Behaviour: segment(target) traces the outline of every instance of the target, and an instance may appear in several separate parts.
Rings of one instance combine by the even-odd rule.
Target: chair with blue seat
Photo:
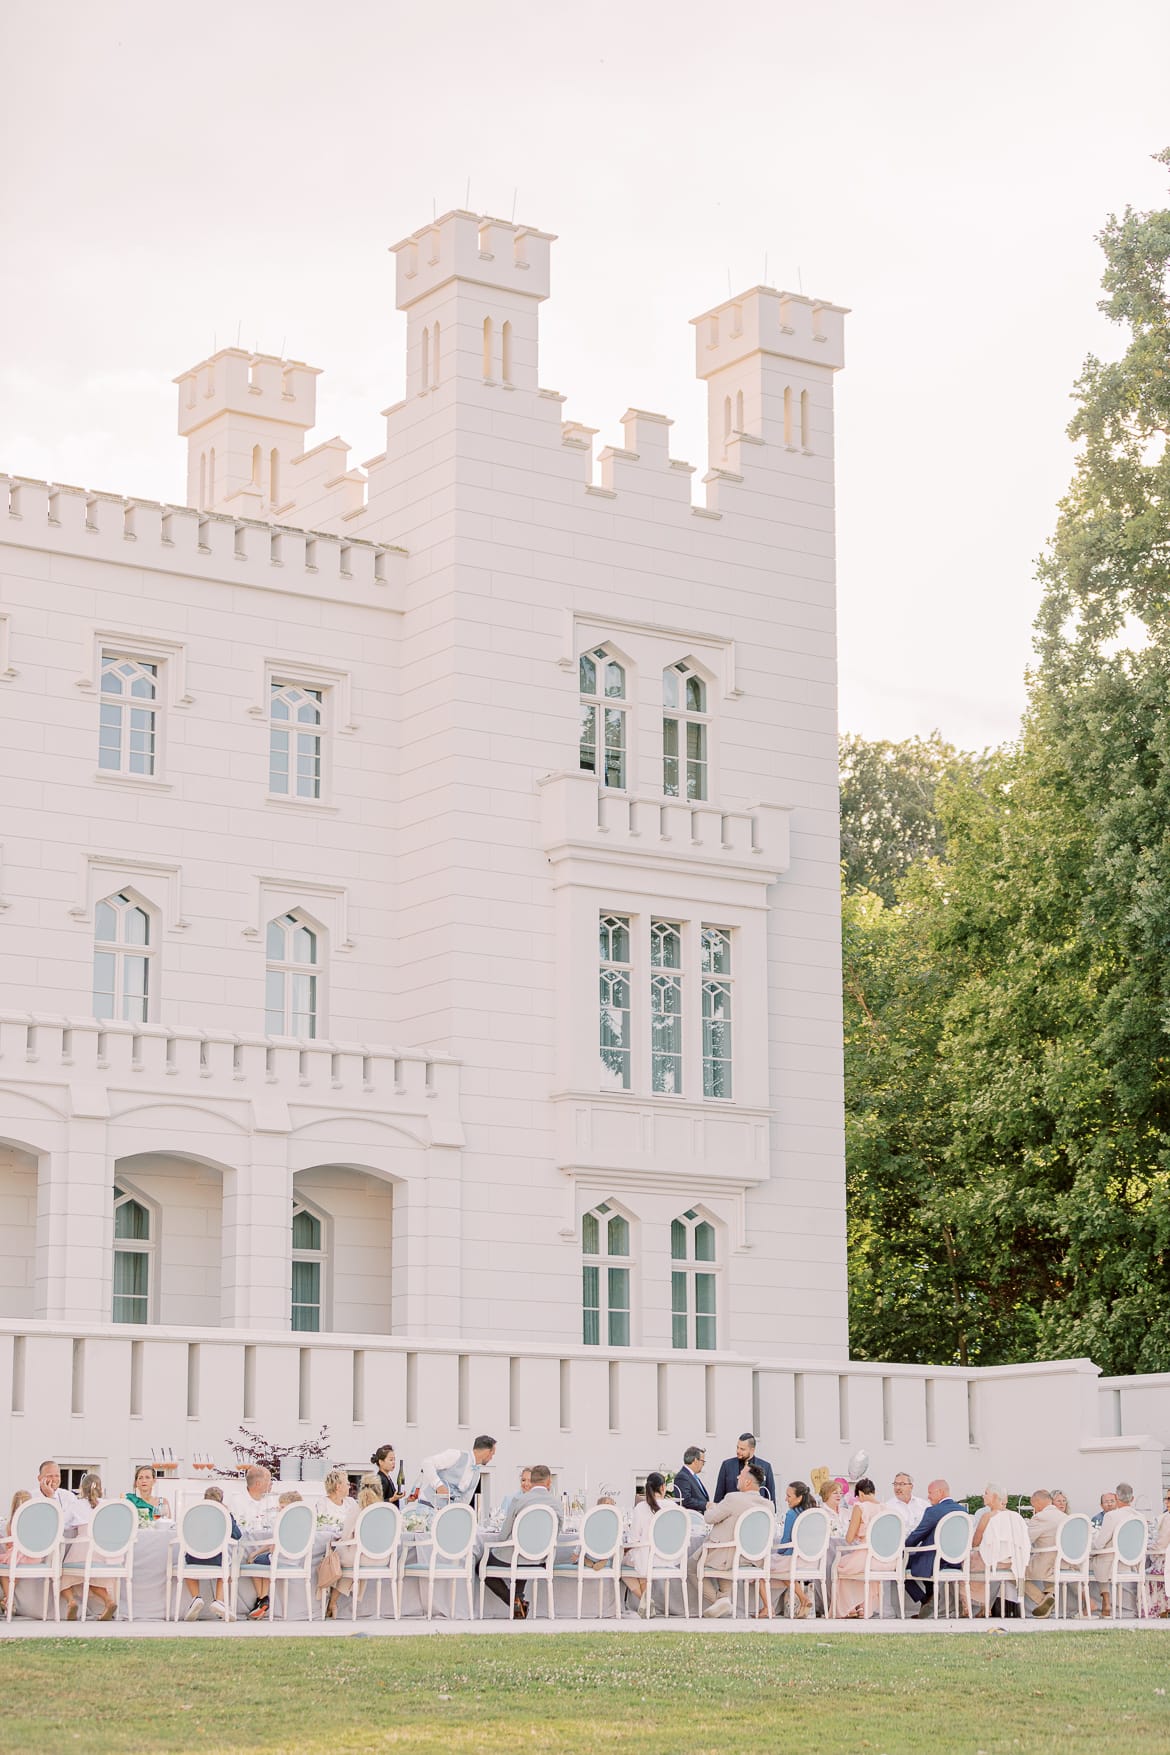
[[[537,1589],[541,1583],[545,1585],[548,1619],[555,1619],[553,1583],[559,1525],[554,1508],[545,1504],[525,1507],[517,1515],[510,1538],[505,1542],[497,1540],[484,1551],[479,1568],[479,1614],[483,1618],[488,1578],[492,1578],[509,1583],[509,1610],[514,1614],[517,1584],[521,1581],[533,1583],[533,1613],[537,1605]],[[510,1558],[495,1559],[509,1550]]]
[[[94,1512],[89,1527],[89,1541],[86,1555],[82,1586],[80,1617],[83,1623],[86,1618],[91,1582],[114,1583],[115,1613],[121,1607],[121,1585],[125,1584],[127,1620],[133,1621],[132,1571],[134,1546],[140,1527],[137,1508],[123,1499],[100,1504]]]
[[[831,1518],[825,1508],[814,1506],[802,1511],[792,1524],[789,1552],[772,1556],[770,1571],[772,1583],[787,1589],[787,1612],[790,1619],[795,1617],[797,1596],[794,1586],[798,1583],[813,1587],[813,1606],[815,1611],[815,1592],[819,1585],[823,1605],[827,1608],[829,1595],[827,1576],[828,1551],[832,1530]],[[770,1591],[768,1606],[772,1612]]]
[[[227,1615],[232,1615],[232,1556],[230,1550],[232,1522],[230,1514],[222,1503],[210,1500],[201,1500],[187,1507],[180,1519],[178,1536],[171,1541],[168,1558],[165,1604],[166,1619],[178,1618],[184,1579],[190,1578],[198,1581],[217,1580],[222,1584],[222,1597]]]
[[[1108,1581],[1100,1580],[1102,1589],[1110,1592],[1110,1619],[1119,1619],[1122,1590],[1132,1585],[1135,1593],[1134,1613],[1145,1617],[1147,1606],[1147,1590],[1145,1572],[1148,1532],[1145,1520],[1136,1513],[1116,1525],[1111,1543],[1098,1553],[1097,1559],[1107,1559],[1109,1563]]]
[[[397,1506],[389,1503],[369,1504],[359,1513],[350,1543],[345,1544],[352,1557],[349,1563],[342,1562],[341,1579],[348,1579],[351,1586],[351,1619],[356,1619],[362,1587],[368,1582],[376,1582],[375,1615],[380,1619],[383,1581],[390,1581],[394,1619],[400,1619],[400,1584],[401,1562],[400,1551],[403,1529],[402,1516]]]
[[[1068,1594],[1070,1587],[1076,1590],[1079,1613],[1087,1618],[1091,1612],[1090,1585],[1091,1547],[1093,1530],[1090,1518],[1085,1514],[1078,1513],[1068,1516],[1058,1528],[1052,1583],[1055,1619],[1069,1619]]]
[[[410,1562],[405,1561],[406,1544],[400,1550],[403,1556],[399,1579],[413,1578],[427,1581],[426,1619],[433,1619],[435,1584],[439,1582],[450,1582],[450,1612],[454,1618],[457,1584],[462,1583],[466,1590],[468,1618],[474,1618],[473,1582],[474,1548],[477,1532],[475,1512],[468,1504],[456,1503],[446,1505],[436,1513],[429,1534],[427,1559]]]
[[[964,1511],[947,1512],[935,1528],[934,1561],[929,1581],[933,1586],[933,1616],[938,1618],[940,1601],[950,1598],[961,1607],[964,1602],[970,1607],[970,1563],[974,1526],[973,1519]]]
[[[689,1618],[688,1570],[691,1529],[689,1515],[681,1506],[662,1506],[651,1520],[646,1544],[649,1549],[645,1586],[648,1594],[652,1593],[654,1584],[661,1582],[664,1587],[664,1615],[669,1616],[671,1582],[680,1583],[685,1618]],[[623,1569],[622,1578],[643,1578],[641,1573],[627,1567]]]
[[[769,1616],[771,1612],[770,1593],[767,1586],[768,1567],[775,1531],[775,1517],[769,1504],[761,1504],[742,1512],[736,1518],[730,1541],[717,1543],[707,1542],[699,1552],[696,1574],[700,1610],[702,1606],[704,1586],[708,1578],[717,1584],[730,1583],[731,1615],[736,1618],[740,1591],[742,1585],[746,1614],[749,1589],[763,1585],[763,1597]],[[713,1554],[731,1551],[731,1568],[711,1566],[709,1562]]]
[[[304,1502],[288,1505],[279,1512],[274,1523],[272,1548],[265,1561],[252,1560],[238,1567],[237,1578],[268,1579],[270,1583],[270,1618],[275,1619],[278,1613],[278,1583],[283,1585],[284,1618],[288,1619],[288,1594],[291,1583],[302,1582],[305,1590],[307,1619],[313,1620],[313,1590],[312,1567],[316,1520],[313,1507]]]
[[[620,1581],[622,1546],[622,1523],[619,1511],[613,1506],[599,1505],[590,1510],[583,1521],[580,1538],[580,1547],[576,1560],[555,1564],[553,1570],[556,1578],[577,1578],[577,1618],[581,1619],[584,1585],[594,1581],[598,1587],[598,1614],[600,1619],[606,1584],[612,1583],[615,1616],[621,1618]]]
[[[12,1621],[17,1584],[38,1579],[44,1581],[42,1619],[48,1620],[49,1593],[51,1588],[55,1621],[60,1621],[60,1597],[63,1554],[63,1513],[56,1501],[43,1498],[27,1501],[18,1508],[9,1525],[10,1555],[5,1571],[7,1586],[7,1620]]]

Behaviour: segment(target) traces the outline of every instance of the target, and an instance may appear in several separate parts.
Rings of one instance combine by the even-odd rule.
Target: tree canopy
[[[1170,739],[1170,211],[1127,212],[1099,234],[1106,261],[1103,308],[1128,338],[1118,361],[1088,360],[1075,389],[1076,470],[1040,570],[1043,592],[1027,712],[1018,741],[988,757],[964,757],[939,740],[843,747],[844,945],[852,1337],[857,1356],[982,1363],[1088,1353],[1109,1372],[1170,1369]]]

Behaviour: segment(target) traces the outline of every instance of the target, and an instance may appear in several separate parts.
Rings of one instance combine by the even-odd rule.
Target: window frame
[[[681,1099],[687,1090],[687,941],[686,922],[655,917],[649,921],[649,952],[647,969],[649,1056],[649,1095]],[[677,954],[677,962],[663,960],[672,940]],[[660,1047],[660,1039],[667,1037],[667,1023],[674,1046],[667,1049]],[[660,1064],[664,1080],[672,1070],[676,1082],[659,1084]],[[661,1004],[669,995],[674,997],[672,1003]]]
[[[329,1329],[328,1312],[330,1242],[327,1216],[313,1203],[294,1193],[290,1221],[290,1333],[327,1333]],[[318,1268],[316,1306],[318,1321],[317,1328],[298,1327],[294,1319],[297,1310],[314,1308],[309,1303],[297,1303],[295,1267],[299,1265],[314,1265]],[[297,1218],[302,1215],[309,1218],[318,1226],[320,1242],[316,1249],[302,1248],[291,1241]]]
[[[721,1316],[721,1226],[703,1207],[697,1206],[673,1217],[670,1226],[671,1312],[671,1350],[702,1352],[717,1351]],[[710,1281],[711,1311],[700,1311],[698,1307],[698,1280]],[[704,1229],[710,1232],[712,1255],[698,1255],[698,1233]],[[683,1232],[683,1254],[676,1254],[676,1232]],[[702,1341],[700,1323],[710,1323],[710,1339]],[[678,1309],[678,1293],[682,1290],[684,1307]],[[679,1338],[681,1320],[683,1339]]]
[[[701,1085],[704,1102],[734,1103],[736,1084],[736,1000],[735,996],[736,934],[733,928],[704,921],[699,924],[700,1050]],[[708,1024],[726,1026],[727,1053],[708,1054]],[[709,968],[709,938],[714,939],[716,935],[723,940],[726,948],[726,969]],[[707,1015],[714,1010],[710,1003],[717,991],[726,995],[726,1018]],[[714,1070],[718,1067],[726,1067],[727,1090],[716,1090],[710,1087],[715,1083]]]
[[[633,667],[625,656],[614,651],[606,641],[581,651],[577,660],[578,706],[577,771],[591,774],[601,788],[614,792],[628,792],[630,788],[631,751],[630,730],[633,719],[634,696],[632,691]],[[608,742],[608,717],[613,714],[620,732],[618,781],[609,779]],[[622,677],[622,694],[613,696],[605,690],[603,667],[617,667]],[[585,734],[587,720],[592,730],[593,767],[583,761],[587,743]],[[585,664],[595,669],[592,689],[586,689]]]
[[[303,677],[294,669],[268,669],[265,680],[266,699],[265,708],[268,733],[267,801],[285,805],[318,806],[327,804],[327,755],[329,743],[331,688],[321,680]],[[274,789],[274,740],[280,732],[290,739],[286,773],[291,787],[298,779],[300,751],[292,747],[304,736],[311,736],[315,742],[316,792],[305,795],[296,790],[280,791]],[[293,717],[282,723],[273,718],[273,705],[286,691],[299,692],[310,699],[316,698],[318,716],[315,728],[302,728]]]
[[[635,1344],[635,1304],[636,1226],[632,1216],[624,1206],[607,1196],[582,1213],[578,1227],[581,1260],[580,1301],[582,1317],[582,1345],[610,1349],[627,1349]],[[615,1221],[625,1227],[627,1250],[625,1254],[610,1249],[610,1231]],[[614,1276],[625,1274],[625,1305],[614,1301]],[[587,1227],[591,1221],[597,1226],[599,1248],[587,1249]],[[590,1339],[588,1318],[594,1313],[597,1319],[597,1339]],[[625,1338],[614,1339],[615,1318],[619,1325],[624,1316]],[[591,1274],[595,1276],[596,1302],[591,1302],[588,1296]],[[602,1340],[603,1314],[605,1338]]]
[[[111,1322],[123,1326],[145,1326],[157,1322],[157,1263],[159,1259],[159,1209],[157,1203],[148,1199],[125,1178],[118,1176],[113,1184],[111,1267]],[[118,1255],[131,1255],[146,1259],[146,1295],[117,1292],[117,1259]],[[148,1236],[144,1239],[122,1239],[117,1236],[117,1213],[132,1204],[144,1212],[148,1221]],[[116,1314],[116,1302],[120,1297],[145,1302],[146,1316],[140,1320],[120,1317]]]
[[[158,916],[155,910],[129,885],[96,899],[93,908],[91,1004],[94,1020],[150,1024],[158,1021],[158,972],[160,965],[157,953]],[[141,1001],[142,1017],[129,1017],[125,1009],[127,1001],[126,968],[130,961],[141,962],[143,966]],[[98,1012],[97,962],[100,955],[113,959],[112,1009],[107,1012]],[[140,913],[146,921],[146,939],[139,944],[123,935],[124,923],[132,912]],[[110,908],[117,917],[118,935],[112,939],[98,938],[102,908]]]
[[[599,1089],[629,1093],[635,1089],[635,1045],[634,1022],[636,1003],[633,917],[615,910],[599,912],[597,925],[598,937],[597,1039]],[[617,1013],[624,1015],[623,1040],[619,1043],[607,1043],[605,1039],[607,1019]],[[625,960],[604,954],[607,949],[612,950],[614,932],[625,932],[627,956]],[[605,1056],[607,1052],[624,1058],[623,1077],[620,1083],[613,1082],[616,1070],[607,1063]],[[624,987],[625,1006],[615,1005],[607,996]]]
[[[708,803],[712,795],[712,772],[713,716],[710,710],[710,695],[713,684],[711,677],[690,658],[674,660],[663,668],[661,724],[662,746],[661,773],[663,796],[689,804]],[[687,687],[693,680],[702,691],[702,708],[694,709],[687,705]],[[667,678],[676,677],[680,704],[672,706],[667,701]],[[689,749],[691,727],[698,730],[701,755],[692,759]],[[691,766],[701,769],[701,791],[691,792]],[[675,750],[673,756],[668,753],[667,725],[675,726]],[[667,764],[675,762],[674,790],[668,784]]]
[[[165,701],[165,658],[125,649],[120,644],[103,642],[99,651],[96,688],[99,703],[97,775],[103,779],[150,783],[161,781],[163,708]],[[133,768],[133,741],[136,731],[132,719],[135,712],[149,716],[149,767]],[[118,725],[117,762],[111,765],[103,760],[106,750],[107,712],[116,716]],[[139,675],[126,678],[126,690],[116,695],[105,688],[106,674],[114,674],[124,666]],[[153,691],[149,697],[133,695],[130,691],[136,681],[148,681]]]
[[[319,922],[302,909],[294,907],[268,919],[264,925],[263,940],[265,956],[264,1035],[285,1040],[316,1041],[325,1038],[325,986],[326,934]],[[310,1029],[302,1033],[292,1028],[298,1015],[290,978],[303,977],[309,979],[312,1008],[309,1013]],[[289,936],[290,931],[304,929],[313,937],[315,961],[309,962],[297,960],[292,954],[294,942]],[[281,978],[281,1022],[289,1028],[273,1029],[269,1019],[276,1008],[269,1005],[270,981],[274,975]],[[286,936],[286,956],[275,958],[271,953],[269,937],[273,927],[282,927]]]

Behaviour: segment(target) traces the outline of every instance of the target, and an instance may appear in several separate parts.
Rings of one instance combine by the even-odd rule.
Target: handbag
[[[316,1579],[317,1589],[321,1590],[335,1586],[340,1580],[342,1573],[342,1565],[335,1548],[330,1547],[319,1564]]]

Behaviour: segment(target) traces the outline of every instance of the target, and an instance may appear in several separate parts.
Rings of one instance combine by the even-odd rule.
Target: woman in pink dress
[[[1170,1550],[1170,1490],[1165,1494],[1165,1509],[1160,1519],[1150,1547],[1147,1613],[1149,1617],[1165,1618],[1170,1617],[1170,1598],[1167,1593],[1166,1572],[1167,1555]]]
[[[839,1555],[834,1572],[834,1595],[835,1615],[840,1618],[867,1618],[878,1610],[881,1584],[870,1583],[868,1607],[863,1604],[864,1588],[863,1581],[868,1549],[868,1529],[874,1519],[881,1511],[873,1481],[863,1477],[855,1486],[855,1500],[846,1537],[846,1545]]]

